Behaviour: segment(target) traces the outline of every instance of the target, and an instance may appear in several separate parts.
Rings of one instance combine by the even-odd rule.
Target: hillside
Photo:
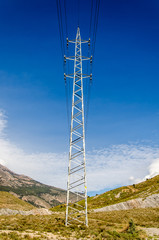
[[[110,206],[113,208],[111,209],[110,207],[106,209],[108,210],[115,210],[120,209],[118,210],[134,208],[136,203],[138,206],[136,207],[141,207],[141,202],[145,204],[145,207],[150,206],[151,208],[151,203],[149,206],[148,200],[152,202],[152,207],[156,207],[156,202],[155,205],[153,200],[154,198],[157,200],[157,204],[158,206],[158,202],[159,196],[158,198],[159,190],[159,175],[156,176],[141,183],[125,186],[112,190],[109,191],[102,194],[91,197],[88,197],[88,210],[95,209],[104,208],[102,207]],[[52,208],[52,211],[64,211],[65,209],[65,205],[60,205],[62,206],[57,206]],[[122,203],[123,207],[123,209],[121,205],[117,205],[117,204]],[[130,208],[126,208],[127,205],[130,205]],[[83,201],[79,202],[82,206],[83,202]],[[112,206],[112,205],[116,204],[116,207]],[[131,200],[136,200],[137,201],[133,201]],[[125,205],[123,204],[125,201]]]
[[[0,194],[0,209],[5,208],[7,208],[15,210],[21,210],[25,211],[34,209],[35,207],[32,205],[18,198],[7,192],[5,192],[1,191]]]
[[[159,175],[140,183],[131,185],[129,186],[125,186],[115,189],[93,197],[88,197],[88,209],[92,209],[104,207],[110,205],[116,204],[122,202],[123,202],[134,199],[141,198],[143,199],[154,194],[159,194]]]
[[[4,191],[8,192],[25,201],[37,207],[41,207],[48,208],[55,206],[59,204],[65,203],[66,199],[66,191],[62,189],[46,185],[36,181],[29,177],[22,175],[17,174],[11,171],[7,168],[1,165],[0,166],[0,191]],[[73,199],[73,194],[72,197]]]

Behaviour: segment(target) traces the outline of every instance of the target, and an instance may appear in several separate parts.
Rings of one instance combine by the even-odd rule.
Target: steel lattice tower
[[[76,36],[76,40],[66,40],[70,43],[75,43],[75,56],[69,57],[65,57],[65,59],[72,60],[74,61],[74,73],[72,74],[65,75],[65,78],[73,78],[73,90],[72,103],[71,126],[70,140],[69,163],[68,171],[67,194],[66,219],[66,226],[72,223],[83,223],[88,226],[87,209],[87,193],[86,174],[86,170],[85,147],[85,139],[84,116],[84,107],[83,84],[83,78],[91,78],[91,75],[83,74],[82,71],[82,60],[90,60],[91,58],[82,56],[81,43],[89,43],[90,41],[81,40],[80,31],[79,27],[78,27]],[[84,200],[82,204],[79,203],[80,200]]]

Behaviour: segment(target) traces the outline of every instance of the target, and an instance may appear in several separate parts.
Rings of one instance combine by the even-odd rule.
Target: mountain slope
[[[135,208],[135,204],[137,208],[138,207],[141,207],[141,203],[143,203],[143,207],[158,207],[159,205],[159,175],[140,183],[131,185],[129,186],[125,186],[115,189],[109,191],[102,194],[91,197],[88,197],[87,201],[88,203],[88,210],[95,209],[105,208],[105,211],[127,209]],[[64,211],[65,209],[65,205],[60,205],[62,206],[56,206],[52,208],[52,211]],[[84,205],[84,201],[83,200],[79,202],[79,204]]]
[[[154,194],[159,194],[159,175],[156,176],[141,183],[140,183],[122,187],[115,189],[93,197],[88,198],[88,208],[91,209],[99,208],[123,202],[134,199],[141,198],[143,199]]]
[[[23,211],[31,210],[35,208],[34,206],[18,198],[7,192],[5,192],[1,191],[0,194],[0,209],[3,208],[7,208],[17,210],[25,210]]]
[[[137,208],[158,208],[159,206],[159,194],[153,194],[150,196],[145,197],[147,198],[137,198],[122,202],[111,205],[110,205],[103,207],[95,209],[94,208],[94,212],[101,212],[118,210],[127,210]]]
[[[53,206],[55,206],[59,204],[65,203],[66,199],[66,191],[62,189],[46,185],[36,181],[29,177],[23,175],[19,175],[11,171],[7,168],[1,165],[0,166],[0,191],[6,191],[11,193],[19,198],[28,202],[34,205],[34,206],[41,207],[49,208]],[[72,200],[74,196],[72,193]]]

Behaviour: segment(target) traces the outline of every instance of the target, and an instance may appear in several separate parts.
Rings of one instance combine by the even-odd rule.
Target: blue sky
[[[113,145],[132,144],[146,144],[152,147],[158,146],[159,136],[159,96],[158,92],[159,84],[159,6],[158,0],[148,1],[136,0],[132,1],[122,0],[102,0],[100,7],[99,20],[93,70],[93,81],[91,95],[86,147],[88,152],[94,149],[103,149]],[[7,126],[5,130],[7,137],[15,145],[24,150],[27,154],[45,152],[50,152],[62,154],[68,151],[68,132],[62,62],[56,6],[56,1],[47,0],[31,1],[6,0],[0,2],[0,109],[4,111],[7,118]],[[89,35],[90,13],[91,1],[80,0],[80,26],[82,38],[87,39]],[[66,0],[67,6],[68,34],[70,38],[75,38],[76,33],[77,21],[75,1],[71,0]],[[143,177],[147,170],[145,166],[145,172],[142,173]]]

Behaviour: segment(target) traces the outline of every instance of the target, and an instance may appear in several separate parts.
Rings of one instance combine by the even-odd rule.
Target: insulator
[[[66,56],[64,54],[64,63],[66,63]]]
[[[90,48],[90,39],[89,37],[88,45]]]
[[[92,65],[92,57],[91,55],[90,62]]]
[[[92,74],[90,74],[90,81],[92,81]]]
[[[67,47],[68,49],[69,42],[68,41],[68,37],[67,39]]]
[[[64,79],[66,83],[66,74],[64,72]]]

